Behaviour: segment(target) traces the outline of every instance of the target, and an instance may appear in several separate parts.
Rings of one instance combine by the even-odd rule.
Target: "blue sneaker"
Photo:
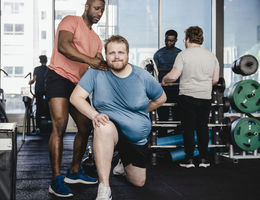
[[[77,183],[88,184],[96,184],[98,182],[97,178],[95,178],[91,177],[86,174],[85,173],[82,168],[81,165],[78,171],[78,173],[70,173],[70,170],[68,170],[66,176],[64,180],[66,183],[73,184]]]
[[[71,189],[69,188],[65,185],[63,177],[60,175],[56,177],[56,180],[52,181],[50,186],[49,184],[49,193],[56,195],[54,196],[63,197],[69,197],[73,196]]]

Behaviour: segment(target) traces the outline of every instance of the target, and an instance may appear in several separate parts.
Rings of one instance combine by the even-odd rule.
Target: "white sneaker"
[[[114,167],[113,172],[114,175],[120,175],[125,176],[125,172],[124,167],[121,161],[121,159],[119,159],[118,164]]]
[[[100,182],[98,189],[96,200],[112,200],[111,190],[110,187],[103,186],[105,185],[101,183]]]

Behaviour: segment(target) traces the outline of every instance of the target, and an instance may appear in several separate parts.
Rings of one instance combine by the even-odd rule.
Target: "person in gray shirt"
[[[209,51],[201,47],[204,39],[203,36],[203,30],[197,26],[192,26],[185,30],[185,45],[186,49],[178,54],[172,69],[167,75],[165,75],[162,81],[162,85],[169,85],[175,81],[180,77],[179,93],[180,97],[179,105],[181,112],[181,120],[184,130],[183,134],[184,140],[184,148],[186,156],[183,162],[181,162],[179,166],[188,168],[195,167],[194,162],[193,155],[195,147],[194,131],[197,131],[198,144],[198,148],[200,156],[199,167],[209,167],[210,163],[208,160],[208,144],[209,140],[208,127],[208,122],[211,105],[211,98],[212,86],[218,82],[219,76],[219,63],[215,55]]]

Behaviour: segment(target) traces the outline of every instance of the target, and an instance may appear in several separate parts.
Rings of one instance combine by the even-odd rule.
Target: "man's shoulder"
[[[34,71],[39,71],[41,68],[41,66],[36,66],[34,69]]]
[[[181,52],[182,50],[177,47],[175,47],[175,49],[177,52]]]
[[[62,21],[71,20],[79,20],[80,18],[80,16],[68,15],[66,16],[62,19]]]
[[[131,64],[131,67],[132,65],[134,72],[137,74],[144,73],[148,72],[146,70],[139,66]]]
[[[142,80],[146,80],[147,77],[151,77],[152,75],[146,70],[138,66],[134,65],[132,65],[134,72],[135,76]]]
[[[159,54],[166,51],[166,47],[161,47],[163,48],[158,49],[155,54]]]
[[[108,73],[108,69],[107,71],[97,69],[90,67],[89,67],[87,71],[88,73],[97,74],[95,75],[100,74],[104,74]]]
[[[68,15],[64,17],[61,21],[58,26],[58,29],[62,28],[63,29],[65,27],[73,25],[79,24],[80,18],[82,17],[78,16]]]

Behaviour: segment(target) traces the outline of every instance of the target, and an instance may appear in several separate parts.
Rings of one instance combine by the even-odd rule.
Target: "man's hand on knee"
[[[106,125],[108,123],[109,119],[109,118],[106,114],[100,113],[98,114],[94,117],[92,124],[93,122],[93,127],[96,128],[101,126],[99,125]]]

